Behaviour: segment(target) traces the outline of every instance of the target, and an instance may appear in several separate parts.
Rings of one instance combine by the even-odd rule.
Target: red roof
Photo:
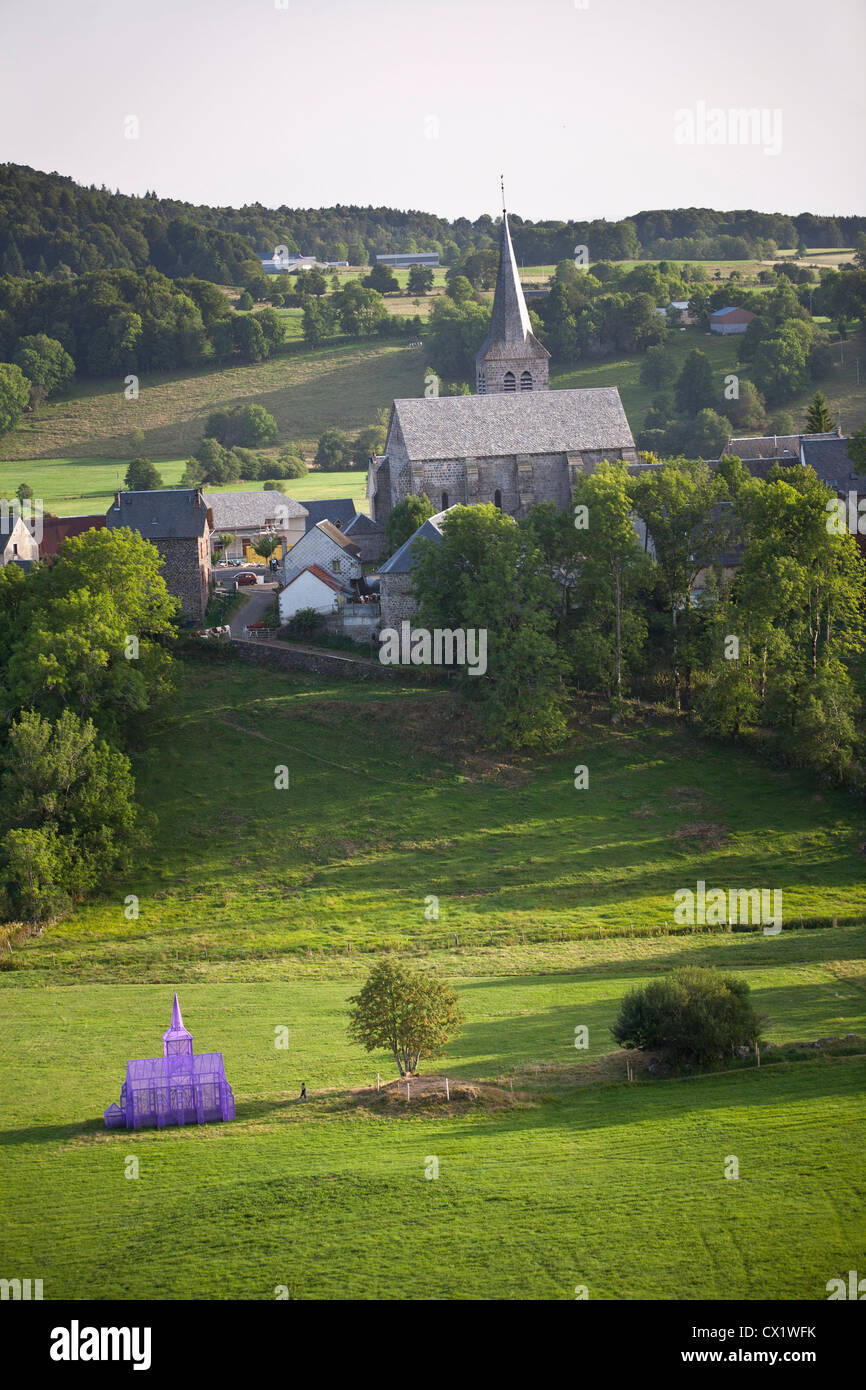
[[[287,588],[305,573],[310,573],[336,591],[345,591],[345,585],[333,576],[329,574],[317,564],[312,564],[301,571],[290,580],[285,587]]]
[[[39,545],[39,555],[42,560],[58,555],[63,541],[71,536],[78,536],[90,529],[101,529],[106,527],[106,519],[104,514],[97,515],[64,517],[44,517],[42,524],[42,539]]]

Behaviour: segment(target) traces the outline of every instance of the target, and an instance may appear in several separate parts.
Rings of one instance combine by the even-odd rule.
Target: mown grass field
[[[5,1196],[0,1269],[44,1279],[45,1297],[271,1299],[280,1285],[295,1299],[573,1299],[579,1284],[595,1299],[825,1299],[827,1280],[856,1266],[863,1248],[862,1124],[866,1055],[829,1056],[629,1084],[609,1032],[625,991],[684,961],[720,966],[749,981],[773,1044],[866,1033],[866,893],[859,849],[863,819],[848,797],[698,740],[662,719],[612,730],[586,708],[569,749],[547,760],[495,758],[475,752],[446,692],[393,685],[358,686],[237,666],[185,664],[171,714],[142,728],[135,761],[141,802],[159,817],[151,850],[100,899],[13,950],[0,977],[0,1178]],[[346,1001],[389,941],[414,965],[446,976],[458,989],[466,1022],[433,1069],[454,1082],[451,1104],[377,1100],[374,1078],[391,1079],[394,1063],[348,1042]],[[185,1130],[107,1132],[101,1112],[118,1095],[127,1057],[158,1052],[176,987],[198,1050],[222,1050],[238,1108],[235,1122]],[[665,934],[674,889],[704,877],[710,885],[783,885],[786,923],[781,933]],[[838,916],[836,927],[800,930],[797,914]],[[290,767],[290,789],[274,790],[275,764]],[[589,765],[590,788],[574,789],[575,763]],[[125,921],[124,898],[139,896],[140,919]],[[730,1155],[739,1158],[740,1178],[723,1177]],[[432,893],[440,899],[437,922],[424,916]],[[589,1029],[587,1050],[575,1050],[577,1027]]]
[[[850,1057],[665,1081],[595,1081],[592,1058],[575,1064],[574,1025],[587,1021],[599,1048],[627,976],[595,982],[564,972],[548,979],[455,979],[468,1020],[462,1037],[438,1065],[454,1079],[509,1072],[515,1091],[501,1089],[499,1102],[382,1107],[352,1089],[373,1087],[379,1061],[350,1048],[345,1037],[346,983],[297,981],[289,971],[279,984],[201,985],[182,989],[183,1013],[200,1049],[222,1049],[238,1106],[236,1121],[197,1129],[108,1133],[99,1114],[120,1088],[126,1056],[154,1054],[171,1005],[170,987],[93,986],[5,991],[2,1019],[5,1113],[1,1160],[6,1203],[0,1251],[1,1268],[43,1278],[46,1298],[272,1299],[281,1285],[293,1299],[572,1299],[579,1284],[595,1299],[823,1299],[827,1280],[856,1266],[863,1248],[862,1096],[866,1058]],[[815,985],[809,971],[779,976],[770,967],[760,974],[762,1000],[779,1010]],[[562,1063],[552,1080],[521,1063],[530,1033],[532,1055]],[[862,986],[834,1008],[862,1017]],[[289,1049],[274,1048],[275,1028],[289,1027]],[[739,1160],[739,1179],[723,1178],[730,1154]],[[824,1031],[825,1014],[811,1007],[812,1031]],[[302,1078],[312,1097],[305,1107],[296,1100]],[[436,1158],[439,1178],[424,1177]]]
[[[106,513],[118,487],[122,487],[129,459],[63,459],[49,460],[30,459],[0,464],[0,497],[13,498],[19,483],[26,482],[33,488],[34,496],[42,499],[44,511],[66,516]],[[358,510],[369,511],[366,495],[366,473],[363,469],[328,473],[313,471],[301,478],[284,480],[280,490],[299,501],[337,497],[352,497]],[[165,487],[179,483],[185,467],[185,459],[159,460],[158,465]],[[217,492],[262,489],[262,482],[238,483],[208,490]]]
[[[25,950],[29,961],[76,971],[78,952],[107,978],[138,980],[152,967],[195,974],[206,961],[243,962],[250,953],[271,958],[288,952],[366,950],[407,943],[442,949],[458,933],[462,945],[510,945],[514,942],[674,929],[674,892],[704,879],[711,886],[781,888],[786,921],[866,918],[866,882],[861,854],[862,823],[846,795],[708,743],[662,719],[614,731],[590,710],[583,712],[572,745],[545,761],[478,755],[448,693],[431,688],[415,691],[395,683],[335,684],[233,664],[182,666],[183,685],[159,724],[142,731],[136,766],[141,803],[161,821],[153,847],[102,896]],[[132,893],[140,900],[139,920],[124,920],[124,899]],[[573,768],[587,765],[591,787],[576,791]],[[290,772],[287,791],[273,786],[279,765]],[[439,898],[439,920],[425,916],[429,894]]]

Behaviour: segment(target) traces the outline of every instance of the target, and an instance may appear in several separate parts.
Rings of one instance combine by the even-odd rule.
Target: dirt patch
[[[698,821],[677,827],[672,833],[671,838],[676,841],[693,841],[697,843],[704,849],[719,849],[723,847],[729,842],[730,834],[727,828],[722,823],[707,821]]]
[[[350,1098],[358,1106],[394,1113],[411,1113],[414,1109],[432,1107],[447,1114],[459,1114],[468,1107],[478,1107],[488,1109],[506,1109],[520,1104],[525,1097],[501,1083],[467,1081],[436,1074],[391,1080],[378,1088],[359,1088],[350,1092]]]

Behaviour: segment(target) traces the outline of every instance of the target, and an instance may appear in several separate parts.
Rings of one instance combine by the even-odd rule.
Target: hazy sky
[[[618,218],[640,209],[695,205],[836,213],[866,213],[863,136],[866,125],[866,3],[862,0],[551,0],[136,0],[0,0],[0,158],[136,194],[146,190],[208,204],[320,206],[355,203],[422,209],[450,217],[498,211],[498,173],[505,172],[508,207],[530,218]],[[711,111],[760,107],[766,127],[758,143],[744,143],[737,128]],[[713,119],[719,144],[697,143]],[[124,138],[128,116],[138,119],[139,138]]]

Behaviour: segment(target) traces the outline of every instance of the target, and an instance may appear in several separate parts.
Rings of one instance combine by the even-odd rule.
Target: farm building
[[[163,1035],[164,1052],[162,1057],[131,1060],[127,1063],[126,1079],[122,1087],[119,1103],[112,1103],[104,1113],[105,1123],[108,1128],[177,1125],[233,1119],[235,1115],[234,1096],[226,1077],[221,1053],[194,1054],[192,1036],[183,1024],[178,998],[175,993],[170,1025]]]
[[[376,255],[376,263],[395,268],[406,268],[418,265],[434,267],[439,266],[439,253],[410,253],[389,253]]]
[[[749,311],[738,307],[729,306],[718,310],[710,315],[709,324],[710,331],[718,334],[727,335],[741,334],[745,333],[749,323],[754,319],[755,315]]]
[[[105,515],[92,515],[63,517],[49,516],[43,517],[42,530],[42,537],[39,544],[39,559],[44,560],[58,556],[63,543],[67,538],[79,536],[91,529],[103,529],[106,525]]]

